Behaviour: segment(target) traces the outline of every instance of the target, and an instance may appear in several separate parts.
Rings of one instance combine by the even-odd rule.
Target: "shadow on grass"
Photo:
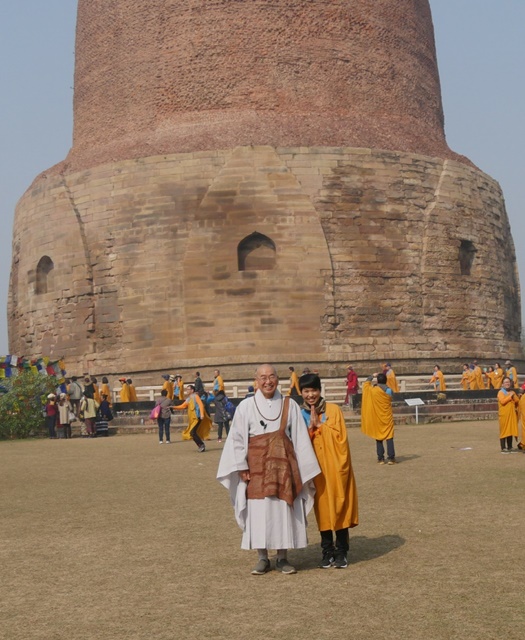
[[[405,539],[398,535],[385,535],[375,538],[370,538],[363,536],[353,536],[350,532],[350,548],[348,556],[348,564],[353,565],[361,562],[373,560],[396,550],[405,544]],[[321,553],[320,544],[309,544],[306,550],[303,550],[298,558],[297,565],[302,570],[306,570],[317,569],[321,558]]]
[[[422,456],[415,454],[406,454],[408,455],[396,456],[396,461],[399,463],[407,462],[416,459],[420,458]]]

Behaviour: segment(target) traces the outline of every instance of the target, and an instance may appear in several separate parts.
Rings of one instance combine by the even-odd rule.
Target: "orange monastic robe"
[[[309,428],[313,447],[322,472],[313,479],[316,488],[314,508],[319,531],[336,530],[358,526],[358,500],[355,480],[353,472],[345,422],[341,409],[335,404],[327,403],[325,412],[318,417],[319,426]],[[311,418],[310,412],[303,408],[303,416],[310,425]]]
[[[94,383],[93,382],[94,394],[94,399],[100,406],[101,402],[101,396],[98,385]]]
[[[163,385],[162,390],[166,390],[167,392],[167,398],[171,400],[175,399],[174,398],[174,383],[170,381],[165,381]]]
[[[129,386],[127,383],[123,383],[121,388],[120,391],[120,402],[122,403],[126,403],[130,402],[130,393]]]
[[[371,381],[367,381],[363,384],[362,395],[361,429],[364,434],[376,440],[384,440],[394,438],[394,422],[392,408],[392,400],[390,395],[380,387],[372,385]]]
[[[503,381],[504,373],[502,369],[498,368],[494,370],[494,374],[493,385],[495,389],[500,389]]]
[[[483,373],[480,367],[476,365],[473,371],[473,374],[475,382],[475,389],[480,390],[485,389],[485,385],[483,379]]]
[[[460,381],[460,384],[463,390],[467,390],[471,388],[471,386],[472,376],[470,370],[465,370],[467,371],[463,371],[462,377]]]
[[[301,395],[298,377],[295,371],[291,372],[290,381],[290,387],[288,393],[289,396],[293,394],[295,389],[297,395]]]
[[[107,395],[108,401],[111,405],[112,401],[112,398],[111,391],[108,384],[106,383],[102,383],[101,388],[101,392],[100,390],[101,395]]]
[[[498,393],[498,411],[500,434],[500,438],[505,438],[511,436],[518,437],[518,422],[516,409],[519,402],[517,394],[511,390],[507,391],[502,388]]]
[[[391,369],[389,369],[386,375],[387,377],[387,381],[386,383],[389,388],[391,388],[394,393],[399,393],[399,387],[394,371]]]
[[[129,384],[129,390],[130,402],[138,402],[138,399],[134,384]]]
[[[434,373],[430,380],[430,384],[434,383],[436,390],[440,392],[446,391],[446,384],[445,380],[444,375],[439,369],[438,371]]]
[[[212,424],[211,420],[204,408],[201,398],[196,394],[191,394],[183,404],[171,407],[175,410],[182,410],[187,409],[188,417],[188,426],[182,433],[182,440],[192,440],[190,432],[197,423],[199,418],[197,414],[196,406],[198,407],[201,418],[201,422],[197,431],[197,433],[203,441],[208,439]]]

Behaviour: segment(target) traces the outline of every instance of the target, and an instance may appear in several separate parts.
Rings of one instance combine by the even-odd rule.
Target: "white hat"
[[[56,395],[52,393],[48,394],[47,397],[48,399],[52,399],[56,398]]]

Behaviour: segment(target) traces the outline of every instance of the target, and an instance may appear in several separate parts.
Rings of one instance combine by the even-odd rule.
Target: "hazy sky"
[[[468,157],[481,169],[499,181],[503,188],[515,243],[522,282],[525,282],[525,156],[525,85],[523,81],[525,65],[525,39],[522,34],[525,21],[525,0],[431,0],[444,105],[447,139],[451,148]],[[14,209],[17,201],[40,172],[65,158],[71,144],[75,20],[77,3],[73,0],[0,0],[0,86],[2,91],[0,113],[0,354],[8,353],[6,311],[11,255],[11,238]]]

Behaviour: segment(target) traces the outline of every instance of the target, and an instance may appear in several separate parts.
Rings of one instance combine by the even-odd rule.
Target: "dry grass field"
[[[522,566],[525,513],[524,506],[525,454],[500,455],[497,424],[480,422],[398,427],[396,433],[398,466],[380,466],[375,463],[374,443],[354,428],[349,433],[360,502],[360,525],[351,532],[350,564],[347,570],[315,568],[319,559],[318,534],[312,512],[309,521],[310,548],[289,553],[299,572],[288,577],[274,571],[259,577],[249,575],[256,553],[240,551],[240,536],[226,492],[214,479],[222,445],[210,440],[207,453],[199,454],[191,441],[160,446],[155,435],[123,436],[93,440],[0,442],[0,638],[8,640],[147,640],[227,638],[233,640],[351,638],[357,640],[521,639],[525,636]]]

